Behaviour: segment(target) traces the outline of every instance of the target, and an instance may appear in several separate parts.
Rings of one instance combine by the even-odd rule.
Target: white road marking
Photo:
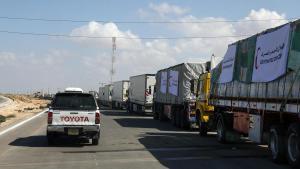
[[[13,163],[0,163],[0,168],[3,167],[16,167],[33,166],[45,166],[70,165],[68,164],[77,165],[91,164],[95,161],[93,160],[83,160],[69,161],[63,160],[65,161],[60,161],[42,162],[31,162]],[[158,162],[158,160],[156,158],[152,157],[146,157],[144,158],[137,158],[127,159],[124,158],[120,159],[103,159],[99,160],[99,164],[101,165],[102,164],[121,163],[135,163],[154,162]]]
[[[31,117],[25,120],[20,122],[20,123],[15,124],[15,125],[8,128],[3,131],[0,132],[0,136],[1,136],[9,132],[10,131],[15,129],[34,119],[46,112],[48,110],[45,110],[39,113],[34,116]]]

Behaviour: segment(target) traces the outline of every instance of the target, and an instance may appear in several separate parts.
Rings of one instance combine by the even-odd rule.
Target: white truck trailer
[[[193,86],[192,84],[193,80],[199,78],[200,74],[205,73],[210,65],[208,61],[208,63],[183,63],[164,69],[158,71],[156,75],[156,86],[154,106],[154,114],[153,112],[154,119],[158,119],[162,121],[171,120],[173,125],[182,128],[188,129],[193,126],[196,122],[196,114],[194,110],[195,106],[196,99],[195,95],[192,91]]]
[[[141,74],[143,75],[139,75],[130,77],[129,93],[127,110],[130,112],[134,112],[143,113],[152,112],[153,99],[154,87],[156,82],[154,74]]]
[[[215,115],[212,119],[216,125],[218,141],[223,142],[235,141],[241,135],[247,136],[252,141],[259,143],[268,143],[273,161],[279,163],[287,161],[295,168],[300,168],[300,63],[300,20],[279,27],[267,30],[261,33],[235,43],[229,46],[228,50],[221,64],[212,71],[210,98],[209,104],[214,106]]]
[[[126,105],[128,98],[129,81],[128,80],[124,80],[122,81],[115,82],[113,83],[112,100],[112,108],[120,109],[125,108],[126,108],[127,105]]]
[[[100,87],[99,90],[99,96],[100,104],[104,106],[108,106],[111,107],[112,103],[112,95],[113,85],[109,84],[107,85],[103,86],[105,87]]]

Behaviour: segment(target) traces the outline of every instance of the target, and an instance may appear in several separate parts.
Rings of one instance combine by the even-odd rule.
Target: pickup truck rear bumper
[[[99,134],[100,132],[100,125],[86,125],[82,126],[78,125],[69,125],[71,126],[63,125],[48,125],[47,128],[47,134],[50,135],[69,135],[68,132],[69,129],[74,129],[78,130],[78,134],[74,135],[77,136],[94,136]]]
[[[98,132],[96,131],[100,131],[100,125],[69,125],[71,126],[63,125],[48,125],[47,127],[47,131],[54,132],[65,132],[66,129],[72,128],[76,128],[82,130],[82,132],[93,131]]]

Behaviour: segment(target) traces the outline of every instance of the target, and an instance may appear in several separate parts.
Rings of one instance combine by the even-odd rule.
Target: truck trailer
[[[128,98],[129,81],[128,80],[125,80],[116,82],[113,83],[112,100],[112,108],[121,109],[126,108],[127,105],[126,105]]]
[[[205,73],[210,64],[209,62],[207,63],[184,63],[180,64],[164,69],[158,71],[156,75],[156,86],[154,107],[155,107],[154,115],[154,119],[158,119],[162,121],[171,120],[173,125],[182,128],[188,129],[196,124],[195,103],[196,99],[193,88],[193,80],[198,78],[200,74]]]
[[[128,112],[147,113],[152,112],[153,99],[154,87],[156,82],[154,74],[141,74],[143,75],[139,75],[130,77],[129,91],[128,104],[127,108]]]
[[[99,97],[100,103],[101,105],[111,107],[112,105],[112,95],[113,85],[109,84],[107,85],[106,85],[102,87],[99,88]]]
[[[223,60],[217,67],[212,70],[210,78],[205,80],[209,90],[203,90],[197,89],[199,95],[208,95],[207,99],[197,99],[198,105],[206,103],[211,107],[210,111],[204,112],[202,117],[200,114],[199,121],[205,123],[206,127],[211,126],[216,128],[218,141],[222,143],[236,141],[242,136],[246,136],[252,141],[258,143],[267,143],[274,162],[279,163],[287,161],[294,167],[298,168],[300,164],[300,69],[300,20],[270,29],[258,34],[230,45]],[[201,132],[206,133],[207,129]]]

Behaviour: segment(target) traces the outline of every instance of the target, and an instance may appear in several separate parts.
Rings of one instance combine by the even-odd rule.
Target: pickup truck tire
[[[98,145],[99,143],[99,138],[93,138],[92,141],[92,145]]]
[[[286,149],[285,132],[285,127],[281,125],[273,125],[275,126],[271,126],[270,130],[269,145],[269,149],[271,153],[272,160],[276,163],[282,163],[286,161]]]
[[[287,158],[290,165],[295,168],[300,168],[300,124],[298,124],[294,123],[296,124],[291,124],[289,127],[287,137]]]
[[[51,135],[47,133],[47,141],[48,145],[54,145],[55,141],[54,143],[54,139],[53,135]]]
[[[92,145],[98,145],[99,143],[100,135],[98,132],[92,139]]]

